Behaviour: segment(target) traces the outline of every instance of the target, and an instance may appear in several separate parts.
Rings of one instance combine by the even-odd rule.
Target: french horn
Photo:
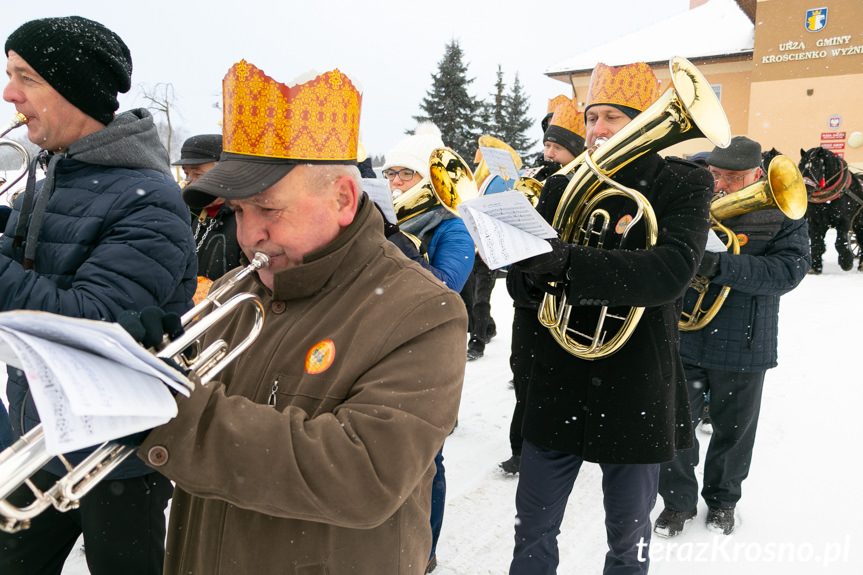
[[[10,534],[28,528],[32,519],[52,506],[62,512],[77,508],[81,499],[122,462],[135,452],[136,448],[109,441],[96,448],[84,461],[73,467],[64,456],[57,456],[68,472],[45,491],[40,490],[29,479],[55,456],[48,454],[42,425],[38,424],[0,454],[0,529]],[[195,373],[202,384],[209,382],[252,344],[263,329],[264,309],[259,299],[252,293],[239,293],[222,303],[218,300],[233,289],[236,284],[250,274],[269,265],[269,258],[264,253],[257,253],[250,264],[242,269],[180,318],[185,330],[181,336],[171,341],[165,341],[155,353],[160,358],[169,359],[178,365]],[[255,315],[252,327],[243,339],[231,347],[224,340],[217,340],[191,358],[186,357],[184,351],[197,343],[214,326],[243,306],[252,305]],[[8,501],[9,496],[21,486],[27,484],[35,499],[26,506],[15,506]],[[198,317],[210,308],[214,310],[206,315]]]
[[[649,250],[655,246],[658,234],[656,217],[651,206],[641,193],[614,182],[611,177],[619,170],[642,156],[693,138],[705,137],[719,147],[727,147],[730,141],[730,128],[721,104],[704,76],[687,59],[676,57],[668,62],[672,86],[650,106],[595,150],[587,150],[557,173],[573,175],[560,200],[552,225],[558,232],[560,239],[568,243],[601,248],[606,242],[610,226],[608,213],[599,206],[606,199],[624,196],[637,205],[636,214],[621,232],[621,244],[627,241],[630,230],[643,219],[646,236],[638,247]],[[610,313],[608,306],[597,307],[594,327],[569,324],[572,307],[566,300],[566,281],[554,283],[551,290],[562,295],[545,294],[537,315],[541,324],[549,329],[556,342],[567,352],[579,358],[590,360],[606,358],[622,348],[634,332],[644,311],[644,307],[631,307],[624,313]],[[613,332],[607,325],[613,322],[619,327]]]
[[[739,242],[735,233],[720,222],[725,219],[763,209],[778,209],[787,217],[793,220],[798,220],[804,216],[808,205],[806,188],[797,165],[786,156],[778,155],[770,162],[766,177],[736,192],[714,200],[710,208],[710,215],[712,229],[726,236],[726,247],[729,252],[736,255],[740,253]],[[697,331],[707,326],[720,310],[730,292],[729,286],[722,286],[709,307],[704,308],[704,301],[711,283],[709,279],[703,276],[694,276],[691,286],[698,294],[691,312],[684,310],[679,321],[679,330],[684,331]]]

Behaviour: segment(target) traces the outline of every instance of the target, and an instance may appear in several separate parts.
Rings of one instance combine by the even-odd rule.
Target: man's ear
[[[352,223],[357,210],[360,194],[360,190],[354,179],[348,176],[342,176],[333,184],[336,188],[336,196],[338,204],[339,216],[338,220],[339,224],[342,228],[346,227]]]

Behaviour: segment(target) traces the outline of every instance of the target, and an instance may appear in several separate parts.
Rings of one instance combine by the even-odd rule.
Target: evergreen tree
[[[489,123],[484,133],[506,141],[505,137],[507,121],[506,98],[505,92],[506,88],[503,78],[503,73],[502,68],[499,64],[496,75],[495,92],[491,95],[492,101],[485,106],[488,109]]]
[[[430,121],[436,124],[441,131],[444,143],[452,148],[468,162],[472,162],[477,144],[477,139],[480,134],[480,117],[482,105],[479,100],[468,94],[468,86],[475,80],[466,78],[467,68],[462,61],[463,52],[457,41],[453,40],[445,49],[444,56],[438,64],[438,73],[432,75],[432,87],[424,98],[420,107],[426,115],[413,116],[417,122]]]
[[[531,148],[536,144],[537,140],[532,140],[526,135],[527,131],[533,127],[534,121],[528,114],[529,106],[529,101],[524,92],[517,73],[516,72],[514,83],[505,98],[504,114],[505,122],[501,124],[502,129],[500,138],[514,148],[519,154],[523,156],[529,153]]]

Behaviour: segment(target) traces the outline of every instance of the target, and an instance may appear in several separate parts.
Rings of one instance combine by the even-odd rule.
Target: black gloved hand
[[[519,271],[535,275],[545,276],[549,279],[555,281],[563,279],[569,267],[570,246],[558,238],[554,238],[548,241],[552,248],[551,252],[544,253],[527,259],[513,265],[515,265]]]
[[[161,343],[165,335],[172,341],[184,333],[180,316],[175,313],[164,312],[161,308],[154,306],[148,306],[139,312],[125,311],[118,318],[118,323],[131,334],[133,338],[147,348],[153,348]]]
[[[699,266],[697,275],[710,279],[719,274],[720,270],[720,254],[716,252],[706,251],[705,252]]]

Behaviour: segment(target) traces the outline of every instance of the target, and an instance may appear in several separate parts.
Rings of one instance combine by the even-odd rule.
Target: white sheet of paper
[[[362,183],[363,189],[374,203],[380,207],[387,221],[393,224],[397,223],[396,216],[393,205],[392,194],[390,190],[389,181],[385,179],[369,178],[363,178]]]
[[[488,147],[479,147],[491,175],[499,175],[504,181],[517,180],[519,176],[515,163],[509,151],[503,149]]]
[[[55,455],[91,446],[163,424],[176,415],[176,405],[168,389],[157,379],[129,369],[122,369],[125,373],[118,376],[115,368],[104,372],[99,368],[109,360],[99,358],[90,363],[96,357],[81,351],[3,328],[0,332],[0,348],[3,357],[14,357],[13,363],[26,373],[32,394],[45,432],[46,448],[50,454]],[[134,394],[125,394],[122,389],[111,390],[112,387],[136,387],[146,385],[147,390],[137,389]],[[108,381],[112,377],[120,377],[124,383],[118,386],[116,381]],[[147,384],[133,380],[139,377],[149,379]],[[106,397],[98,397],[99,392],[107,392]]]
[[[514,191],[484,196],[461,203],[458,207],[458,211],[477,247],[479,253],[490,269],[496,269],[551,250],[550,245],[544,240],[557,237],[557,233],[539,214],[521,192]]]
[[[722,253],[727,251],[728,249],[724,242],[718,236],[713,229],[710,229],[708,234],[706,247],[706,251]]]
[[[127,331],[115,323],[67,317],[45,312],[26,310],[18,310],[0,313],[0,327],[7,327],[15,331],[35,336],[95,354],[135,370],[157,377],[178,392],[188,395],[193,385],[184,375],[166,364],[136,342]]]

